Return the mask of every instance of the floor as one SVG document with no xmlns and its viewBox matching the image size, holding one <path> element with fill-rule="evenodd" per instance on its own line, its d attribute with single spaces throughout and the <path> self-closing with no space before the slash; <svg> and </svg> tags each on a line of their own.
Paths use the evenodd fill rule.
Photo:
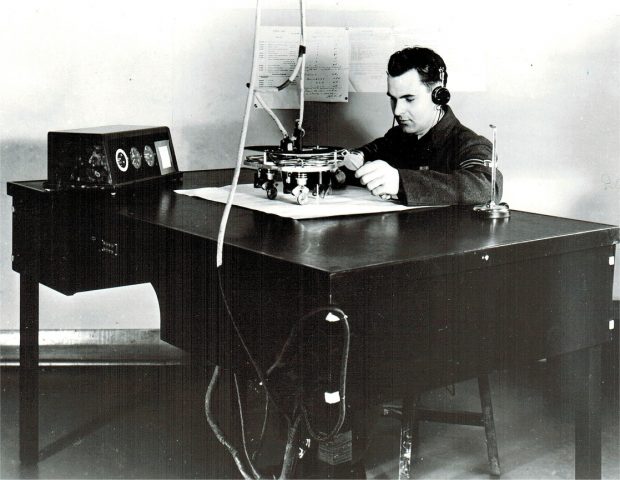
<svg viewBox="0 0 620 480">
<path fill-rule="evenodd" d="M 89 478 L 241 478 L 232 460 L 210 431 L 204 416 L 204 395 L 208 379 L 207 372 L 183 366 L 95 366 L 69 367 L 43 367 L 40 386 L 40 461 L 37 467 L 22 467 L 18 460 L 18 367 L 0 368 L 0 478 L 59 478 L 66 479 Z M 570 404 L 562 394 L 543 395 L 547 381 L 547 365 L 540 363 L 519 372 L 497 372 L 490 377 L 503 479 L 573 478 L 574 474 L 573 433 Z M 419 458 L 414 470 L 415 478 L 489 478 L 484 435 L 481 428 L 424 422 L 420 429 Z M 372 430 L 372 439 L 366 455 L 367 478 L 397 478 L 397 465 L 399 422 L 394 419 L 377 415 Z M 603 387 L 603 478 L 620 479 L 620 452 L 617 385 Z M 454 392 L 442 389 L 426 393 L 421 400 L 429 407 L 475 409 L 479 407 L 476 381 L 457 384 Z M 258 463 L 261 469 L 279 461 L 284 443 L 275 422 L 271 422 Z M 223 387 L 216 396 L 214 408 L 225 432 L 232 429 Z M 249 428 L 260 423 L 260 403 L 256 402 L 246 413 Z"/>
</svg>

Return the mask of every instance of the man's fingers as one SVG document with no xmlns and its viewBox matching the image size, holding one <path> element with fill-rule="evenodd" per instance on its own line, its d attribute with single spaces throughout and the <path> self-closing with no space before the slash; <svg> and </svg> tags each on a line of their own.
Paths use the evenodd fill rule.
<svg viewBox="0 0 620 480">
<path fill-rule="evenodd" d="M 375 194 L 374 190 L 384 185 L 384 179 L 383 177 L 379 177 L 372 180 L 367 183 L 366 186 L 368 190 L 372 191 L 373 194 Z M 383 188 L 382 191 L 381 193 L 383 193 Z"/>
<path fill-rule="evenodd" d="M 383 172 L 379 169 L 375 169 L 365 174 L 360 177 L 360 181 L 363 185 L 367 185 L 371 182 L 377 179 L 379 179 L 383 177 Z"/>
<path fill-rule="evenodd" d="M 392 195 L 397 193 L 399 180 L 398 171 L 382 160 L 375 160 L 377 161 L 368 162 L 355 172 L 355 176 L 360 179 L 360 183 L 375 195 L 389 194 Z"/>
<path fill-rule="evenodd" d="M 365 175 L 372 172 L 377 170 L 378 164 L 377 166 L 375 162 L 367 162 L 357 170 L 356 170 L 355 175 L 358 179 Z"/>
<path fill-rule="evenodd" d="M 382 176 L 379 172 L 374 171 L 376 172 L 371 172 L 363 176 L 360 180 L 361 184 L 366 186 L 370 183 L 379 179 L 383 177 Z"/>
</svg>

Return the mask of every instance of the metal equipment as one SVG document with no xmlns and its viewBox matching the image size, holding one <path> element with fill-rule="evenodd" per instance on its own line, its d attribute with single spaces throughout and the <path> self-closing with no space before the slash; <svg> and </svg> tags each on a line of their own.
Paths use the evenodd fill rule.
<svg viewBox="0 0 620 480">
<path fill-rule="evenodd" d="M 506 202 L 496 203 L 496 187 L 497 165 L 497 127 L 494 125 L 490 125 L 493 134 L 491 166 L 492 170 L 492 176 L 490 196 L 490 200 L 485 204 L 475 206 L 474 211 L 488 218 L 494 219 L 501 218 L 506 218 L 510 217 L 510 211 L 509 206 Z"/>
<path fill-rule="evenodd" d="M 151 127 L 119 125 L 114 125 L 62 131 L 48 131 L 48 180 L 45 187 L 53 190 L 88 189 L 107 190 L 149 180 L 154 180 L 164 177 L 180 177 L 169 128 L 165 126 Z"/>
<path fill-rule="evenodd" d="M 298 204 L 302 205 L 308 202 L 310 194 L 321 198 L 330 193 L 333 182 L 338 174 L 338 162 L 342 160 L 343 154 L 347 151 L 337 147 L 319 146 L 303 147 L 299 150 L 283 151 L 281 147 L 265 146 L 250 146 L 245 149 L 263 152 L 259 154 L 247 155 L 243 165 L 256 169 L 254 180 L 254 187 L 265 190 L 268 198 L 274 200 L 278 194 L 278 182 L 282 182 L 284 194 L 290 194 L 294 196 Z"/>
</svg>

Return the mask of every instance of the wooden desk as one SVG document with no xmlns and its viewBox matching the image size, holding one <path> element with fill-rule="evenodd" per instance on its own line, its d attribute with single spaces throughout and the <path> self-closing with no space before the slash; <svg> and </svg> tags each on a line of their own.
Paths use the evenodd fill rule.
<svg viewBox="0 0 620 480">
<path fill-rule="evenodd" d="M 263 369 L 270 365 L 296 320 L 315 307 L 337 305 L 347 313 L 352 331 L 347 396 L 354 417 L 376 401 L 468 379 L 498 369 L 515 368 L 543 358 L 565 355 L 578 356 L 576 376 L 579 387 L 575 418 L 576 478 L 597 478 L 601 475 L 600 416 L 600 345 L 609 339 L 608 323 L 612 316 L 613 255 L 619 236 L 618 227 L 515 211 L 508 220 L 487 220 L 476 217 L 468 206 L 298 221 L 237 208 L 231 211 L 224 252 L 224 289 L 242 330 Z M 149 281 L 157 293 L 161 314 L 161 335 L 164 340 L 214 363 L 242 369 L 247 363 L 237 346 L 218 291 L 214 258 L 217 233 L 223 205 L 175 194 L 167 184 L 111 195 L 104 192 L 45 192 L 41 182 L 10 182 L 7 191 L 13 198 L 13 269 L 21 275 L 20 308 L 21 343 L 20 452 L 23 463 L 38 460 L 38 286 L 39 282 L 66 294 Z M 230 183 L 230 171 L 185 172 L 182 188 Z"/>
</svg>

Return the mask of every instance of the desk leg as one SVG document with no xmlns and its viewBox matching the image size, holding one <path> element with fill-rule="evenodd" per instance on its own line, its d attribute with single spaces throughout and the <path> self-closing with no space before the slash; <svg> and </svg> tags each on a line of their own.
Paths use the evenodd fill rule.
<svg viewBox="0 0 620 480">
<path fill-rule="evenodd" d="M 601 403 L 601 346 L 591 348 L 575 352 L 576 385 L 575 412 L 575 478 L 601 479 L 601 417 L 600 413 Z"/>
<path fill-rule="evenodd" d="M 34 464 L 38 462 L 39 448 L 38 430 L 39 426 L 39 348 L 39 282 L 25 275 L 20 275 L 20 331 L 19 420 L 19 452 L 21 464 Z"/>
</svg>

